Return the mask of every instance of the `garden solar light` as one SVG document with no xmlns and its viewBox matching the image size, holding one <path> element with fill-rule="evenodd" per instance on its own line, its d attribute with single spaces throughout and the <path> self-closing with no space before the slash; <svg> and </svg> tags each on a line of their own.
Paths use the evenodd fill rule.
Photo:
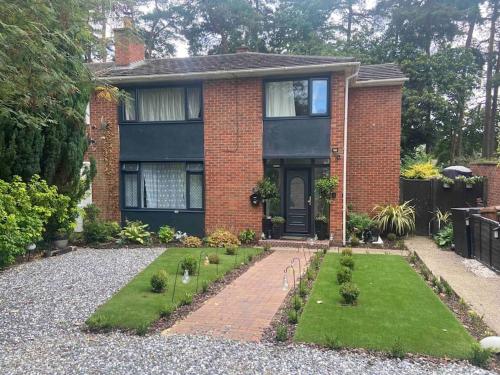
<svg viewBox="0 0 500 375">
<path fill-rule="evenodd" d="M 282 288 L 283 291 L 287 291 L 289 287 L 287 278 L 287 274 L 285 270 L 283 277 L 283 281 Z"/>
<path fill-rule="evenodd" d="M 184 271 L 184 274 L 182 278 L 182 283 L 184 284 L 188 284 L 190 280 L 189 272 L 186 268 Z"/>
</svg>

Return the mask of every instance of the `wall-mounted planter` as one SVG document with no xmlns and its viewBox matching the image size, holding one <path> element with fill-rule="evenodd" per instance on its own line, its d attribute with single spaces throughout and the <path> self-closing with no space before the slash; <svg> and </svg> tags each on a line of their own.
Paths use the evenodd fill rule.
<svg viewBox="0 0 500 375">
<path fill-rule="evenodd" d="M 445 189 L 450 189 L 451 187 L 452 186 L 448 183 L 443 183 L 442 187 Z"/>
<path fill-rule="evenodd" d="M 467 190 L 468 189 L 472 189 L 473 188 L 473 184 L 468 183 L 467 182 L 465 186 Z"/>
</svg>

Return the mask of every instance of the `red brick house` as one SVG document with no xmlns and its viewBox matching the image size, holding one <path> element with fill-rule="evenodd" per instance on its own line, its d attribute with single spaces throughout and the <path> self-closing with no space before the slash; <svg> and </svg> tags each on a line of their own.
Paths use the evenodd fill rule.
<svg viewBox="0 0 500 375">
<path fill-rule="evenodd" d="M 93 94 L 90 105 L 90 153 L 96 158 L 98 173 L 93 185 L 93 202 L 101 208 L 104 217 L 120 221 L 137 219 L 150 224 L 153 229 L 166 223 L 190 234 L 202 235 L 222 226 L 235 232 L 248 228 L 262 233 L 262 217 L 269 215 L 280 215 L 286 219 L 285 234 L 305 237 L 313 235 L 318 203 L 313 181 L 324 174 L 336 175 L 340 179 L 337 194 L 329 209 L 330 238 L 340 243 L 345 235 L 345 216 L 348 204 L 358 211 L 370 211 L 376 203 L 398 203 L 401 105 L 402 86 L 406 79 L 395 64 L 361 66 L 355 59 L 323 56 L 301 56 L 255 53 L 242 50 L 234 54 L 144 60 L 144 44 L 128 29 L 115 30 L 115 63 L 89 64 L 96 78 L 128 92 L 129 98 L 118 104 Z M 267 175 L 279 185 L 280 199 L 274 205 L 252 205 L 249 198 L 258 181 Z"/>
</svg>

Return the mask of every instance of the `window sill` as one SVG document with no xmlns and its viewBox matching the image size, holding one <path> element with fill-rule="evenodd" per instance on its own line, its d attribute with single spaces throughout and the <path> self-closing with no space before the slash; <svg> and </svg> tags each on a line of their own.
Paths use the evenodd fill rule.
<svg viewBox="0 0 500 375">
<path fill-rule="evenodd" d="M 146 212 L 171 212 L 176 214 L 187 213 L 203 213 L 206 211 L 203 209 L 172 209 L 150 208 L 126 208 L 122 207 L 121 210 L 122 211 Z"/>
<path fill-rule="evenodd" d="M 327 119 L 331 118 L 331 117 L 328 113 L 327 115 L 323 115 L 305 116 L 283 117 L 264 117 L 263 120 L 266 121 L 273 121 L 292 120 L 297 120 L 312 119 L 316 119 L 318 118 L 323 119 Z"/>
<path fill-rule="evenodd" d="M 161 125 L 182 124 L 203 124 L 203 119 L 195 119 L 191 120 L 187 120 L 169 121 L 146 121 L 142 122 L 136 121 L 120 121 L 119 125 Z"/>
</svg>

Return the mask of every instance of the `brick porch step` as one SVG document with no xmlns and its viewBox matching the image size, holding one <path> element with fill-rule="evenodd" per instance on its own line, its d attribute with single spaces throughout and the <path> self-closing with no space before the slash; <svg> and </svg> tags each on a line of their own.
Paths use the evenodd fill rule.
<svg viewBox="0 0 500 375">
<path fill-rule="evenodd" d="M 263 246 L 267 245 L 273 248 L 295 248 L 293 249 L 301 248 L 324 249 L 330 249 L 330 240 L 316 240 L 311 246 L 306 239 L 267 239 L 265 240 L 260 240 L 258 245 Z"/>
</svg>

